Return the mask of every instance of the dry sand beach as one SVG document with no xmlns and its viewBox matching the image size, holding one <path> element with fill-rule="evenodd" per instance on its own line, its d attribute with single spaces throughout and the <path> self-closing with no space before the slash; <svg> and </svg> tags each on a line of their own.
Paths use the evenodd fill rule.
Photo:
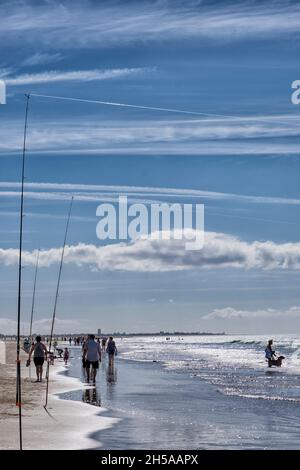
<svg viewBox="0 0 300 470">
<path fill-rule="evenodd" d="M 21 355 L 22 363 L 22 375 L 23 449 L 88 449 L 99 447 L 99 443 L 88 437 L 92 433 L 111 426 L 116 419 L 99 416 L 99 410 L 87 404 L 59 399 L 56 394 L 77 389 L 83 387 L 79 380 L 66 377 L 58 372 L 65 370 L 61 362 L 51 367 L 49 389 L 48 413 L 44 410 L 45 392 L 45 383 L 32 383 L 29 379 L 29 370 L 25 366 L 27 356 L 23 351 Z M 12 342 L 5 343 L 0 341 L 0 449 L 19 449 L 18 409 L 15 404 L 16 384 L 15 369 L 16 344 Z M 32 380 L 35 380 L 35 371 L 32 365 Z"/>
</svg>

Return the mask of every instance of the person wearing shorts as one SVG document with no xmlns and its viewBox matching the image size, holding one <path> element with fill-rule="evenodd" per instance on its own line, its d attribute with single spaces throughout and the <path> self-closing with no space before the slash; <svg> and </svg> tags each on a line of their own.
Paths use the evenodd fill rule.
<svg viewBox="0 0 300 470">
<path fill-rule="evenodd" d="M 28 361 L 30 364 L 31 357 L 33 353 L 34 363 L 36 368 L 36 372 L 37 378 L 36 382 L 42 382 L 43 368 L 44 360 L 47 359 L 47 349 L 45 345 L 41 342 L 41 336 L 37 336 L 36 341 L 32 346 L 29 353 Z"/>
<path fill-rule="evenodd" d="M 117 348 L 112 336 L 110 336 L 108 341 L 107 344 L 106 352 L 107 352 L 109 359 L 109 367 L 111 367 L 111 369 L 114 365 L 114 359 L 117 354 Z"/>
<path fill-rule="evenodd" d="M 101 362 L 101 351 L 100 344 L 95 341 L 95 336 L 90 334 L 84 346 L 83 353 L 83 358 L 86 368 L 86 372 L 87 382 L 89 382 L 91 378 L 94 384 L 96 381 L 96 377 L 99 366 L 99 362 Z M 92 365 L 92 374 L 90 374 L 90 369 Z"/>
</svg>

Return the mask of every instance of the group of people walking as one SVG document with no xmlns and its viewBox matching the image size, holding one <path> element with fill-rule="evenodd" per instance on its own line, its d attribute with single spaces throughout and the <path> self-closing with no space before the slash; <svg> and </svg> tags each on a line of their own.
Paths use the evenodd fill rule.
<svg viewBox="0 0 300 470">
<path fill-rule="evenodd" d="M 117 354 L 117 348 L 114 340 L 111 335 L 107 341 L 106 337 L 102 339 L 101 344 L 99 339 L 95 341 L 95 335 L 91 334 L 81 342 L 79 340 L 79 345 L 82 344 L 82 365 L 85 371 L 87 382 L 91 380 L 95 384 L 99 364 L 102 360 L 102 353 L 107 352 L 109 361 L 108 367 L 112 368 L 114 364 L 114 359 Z M 28 359 L 26 365 L 30 365 L 32 356 L 36 368 L 37 382 L 42 382 L 43 368 L 44 361 L 48 359 L 53 363 L 55 358 L 53 351 L 49 351 L 43 342 L 41 336 L 36 336 L 35 340 L 30 347 Z M 64 348 L 64 352 L 61 348 L 57 348 L 57 342 L 55 342 L 54 347 L 61 358 L 63 353 L 63 359 L 66 366 L 69 359 L 69 352 L 68 348 Z"/>
<path fill-rule="evenodd" d="M 95 335 L 91 334 L 86 337 L 88 338 L 78 342 L 82 345 L 82 366 L 85 372 L 87 382 L 91 381 L 95 384 L 99 364 L 102 360 L 102 353 L 107 352 L 109 362 L 108 364 L 109 368 L 113 368 L 115 356 L 117 355 L 117 348 L 114 340 L 111 335 L 108 340 L 106 338 L 98 339 L 96 342 Z M 48 351 L 40 336 L 36 336 L 35 342 L 31 345 L 26 366 L 30 366 L 31 358 L 33 356 L 34 363 L 36 368 L 37 382 L 42 382 L 43 368 L 44 361 L 48 359 L 53 365 L 54 361 L 54 355 L 53 351 Z M 276 366 L 280 366 L 285 356 L 277 356 L 273 347 L 273 340 L 269 340 L 265 352 L 265 356 L 269 367 Z M 69 358 L 69 351 L 66 347 L 63 352 L 63 359 L 66 365 L 67 365 Z M 57 347 L 57 343 L 55 340 L 54 345 L 59 354 L 59 357 L 62 357 L 62 349 Z"/>
<path fill-rule="evenodd" d="M 109 367 L 112 367 L 114 363 L 114 359 L 117 354 L 117 348 L 112 336 L 107 340 L 103 338 L 101 343 L 102 347 L 100 345 L 100 341 L 95 341 L 95 335 L 91 334 L 83 345 L 82 348 L 83 355 L 82 358 L 82 365 L 86 372 L 86 378 L 89 383 L 91 379 L 94 384 L 96 380 L 97 373 L 102 357 L 102 352 L 106 351 L 108 355 L 109 359 Z"/>
</svg>

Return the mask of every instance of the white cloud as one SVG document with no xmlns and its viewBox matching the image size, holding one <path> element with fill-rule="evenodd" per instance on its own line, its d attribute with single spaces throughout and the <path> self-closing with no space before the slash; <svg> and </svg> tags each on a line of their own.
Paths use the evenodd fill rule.
<svg viewBox="0 0 300 470">
<path fill-rule="evenodd" d="M 204 248 L 198 251 L 186 251 L 185 246 L 186 240 L 154 240 L 149 237 L 130 243 L 119 243 L 102 246 L 80 243 L 74 246 L 67 246 L 65 253 L 65 263 L 75 265 L 79 267 L 87 266 L 94 270 L 149 272 L 167 272 L 193 269 L 224 268 L 263 269 L 267 270 L 282 269 L 300 269 L 300 242 L 288 243 L 275 243 L 271 241 L 259 242 L 261 241 L 245 242 L 234 236 L 222 233 L 206 232 Z M 46 267 L 59 263 L 61 255 L 61 248 L 53 248 L 46 250 L 42 250 L 40 254 L 40 267 Z M 0 249 L 0 265 L 5 266 L 17 265 L 18 259 L 18 249 Z M 23 266 L 35 266 L 37 251 L 23 251 Z"/>
<path fill-rule="evenodd" d="M 205 320 L 226 319 L 230 320 L 234 319 L 255 318 L 273 318 L 278 317 L 282 318 L 289 317 L 300 317 L 300 306 L 293 306 L 287 309 L 272 309 L 272 308 L 253 310 L 240 310 L 229 307 L 224 308 L 220 309 L 216 309 L 201 318 Z"/>
<path fill-rule="evenodd" d="M 87 2 L 82 3 L 49 1 L 40 5 L 25 2 L 6 2 L 0 6 L 0 16 L 2 20 L 0 36 L 6 40 L 26 44 L 39 44 L 49 47 L 62 48 L 105 47 L 139 41 L 157 41 L 188 38 L 214 41 L 234 41 L 246 38 L 252 39 L 263 38 L 276 38 L 280 35 L 298 34 L 300 27 L 300 8 L 296 2 L 280 2 L 276 1 L 264 2 L 217 3 L 213 4 L 187 1 L 181 4 L 172 2 L 139 2 L 131 3 L 125 2 L 96 4 Z"/>
<path fill-rule="evenodd" d="M 11 74 L 14 70 L 15 69 L 9 68 L 0 68 L 0 78 L 2 78 L 2 79 Z"/>
<path fill-rule="evenodd" d="M 53 63 L 64 60 L 64 56 L 60 53 L 40 53 L 38 52 L 26 58 L 21 64 L 23 66 L 33 66 L 46 64 L 51 63 Z"/>
<path fill-rule="evenodd" d="M 13 86 L 44 83 L 74 81 L 98 81 L 119 78 L 138 74 L 150 69 L 136 68 L 123 68 L 121 69 L 112 69 L 102 70 L 98 69 L 92 70 L 60 71 L 48 71 L 31 74 L 25 74 L 14 77 L 7 76 L 5 80 L 6 85 Z"/>
</svg>

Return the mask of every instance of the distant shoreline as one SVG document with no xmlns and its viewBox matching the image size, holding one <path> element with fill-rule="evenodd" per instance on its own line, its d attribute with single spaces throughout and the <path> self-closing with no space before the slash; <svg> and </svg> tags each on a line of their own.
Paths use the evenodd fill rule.
<svg viewBox="0 0 300 470">
<path fill-rule="evenodd" d="M 170 336 L 225 336 L 228 334 L 224 332 L 212 333 L 214 332 L 182 332 L 178 331 L 172 332 L 167 332 L 161 331 L 163 332 L 139 333 L 129 333 L 123 332 L 125 333 L 116 332 L 110 333 L 104 332 L 100 334 L 95 334 L 96 337 L 107 337 L 111 336 L 116 337 L 142 337 L 163 336 L 161 337 Z M 53 338 L 59 338 L 63 337 L 72 338 L 77 337 L 86 336 L 90 333 L 85 333 L 79 332 L 81 333 L 69 333 L 55 334 Z M 0 335 L 0 339 L 16 339 L 15 335 Z M 25 338 L 29 336 L 23 335 L 20 337 Z M 45 337 L 50 335 L 43 334 Z"/>
<path fill-rule="evenodd" d="M 174 332 L 165 332 L 143 333 L 124 333 L 126 334 L 118 333 L 113 333 L 114 338 L 115 337 L 120 337 L 149 336 L 201 336 L 223 336 L 227 334 L 224 332 L 220 333 L 202 332 L 184 332 L 176 331 Z M 109 336 L 109 334 L 103 333 L 102 332 L 101 336 Z"/>
</svg>

